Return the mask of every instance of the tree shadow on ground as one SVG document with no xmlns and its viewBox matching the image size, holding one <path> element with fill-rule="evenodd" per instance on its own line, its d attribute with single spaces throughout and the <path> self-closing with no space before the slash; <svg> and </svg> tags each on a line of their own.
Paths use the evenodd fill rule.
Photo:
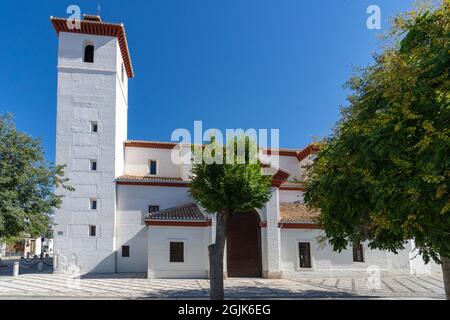
<svg viewBox="0 0 450 320">
<path fill-rule="evenodd" d="M 338 299 L 345 299 L 350 298 L 364 299 L 368 297 L 347 292 L 337 291 L 330 292 L 323 290 L 311 290 L 297 291 L 285 289 L 279 289 L 251 286 L 234 286 L 225 288 L 225 299 L 240 299 L 244 300 L 273 299 Z M 209 299 L 209 289 L 194 289 L 186 290 L 173 288 L 175 289 L 164 289 L 152 290 L 152 292 L 133 297 L 133 299 Z"/>
</svg>

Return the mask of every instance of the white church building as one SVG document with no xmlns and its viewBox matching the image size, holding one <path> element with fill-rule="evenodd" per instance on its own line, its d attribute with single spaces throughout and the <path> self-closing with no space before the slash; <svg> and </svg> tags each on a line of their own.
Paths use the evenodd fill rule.
<svg viewBox="0 0 450 320">
<path fill-rule="evenodd" d="M 171 156 L 174 152 L 182 155 L 184 146 L 173 142 L 135 141 L 127 140 L 128 82 L 134 76 L 124 25 L 103 22 L 100 17 L 85 15 L 76 28 L 64 18 L 51 17 L 51 22 L 58 37 L 58 59 L 56 163 L 66 165 L 66 175 L 75 190 L 70 192 L 59 188 L 58 192 L 65 195 L 61 208 L 55 212 L 54 245 L 56 271 L 64 272 L 73 267 L 83 273 L 147 272 L 148 278 L 207 278 L 209 274 L 208 245 L 214 241 L 214 214 L 209 214 L 199 207 L 189 195 L 190 164 L 175 164 Z M 265 168 L 273 177 L 270 199 L 264 207 L 245 214 L 234 215 L 227 242 L 224 266 L 228 277 L 253 277 L 274 278 L 326 274 L 366 272 L 375 268 L 381 272 L 407 274 L 421 273 L 440 269 L 434 265 L 423 266 L 422 258 L 415 253 L 413 241 L 409 242 L 406 249 L 396 254 L 369 249 L 366 244 L 359 244 L 339 253 L 317 241 L 322 232 L 314 220 L 318 213 L 308 211 L 303 204 L 303 191 L 294 181 L 301 177 L 304 165 L 311 161 L 316 147 L 310 145 L 302 150 L 288 149 L 260 149 L 261 154 L 279 154 L 279 168 Z"/>
</svg>

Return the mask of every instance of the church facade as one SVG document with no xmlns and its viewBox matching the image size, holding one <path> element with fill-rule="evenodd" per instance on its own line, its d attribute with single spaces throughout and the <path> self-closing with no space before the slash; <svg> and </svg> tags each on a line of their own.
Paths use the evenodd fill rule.
<svg viewBox="0 0 450 320">
<path fill-rule="evenodd" d="M 145 272 L 149 278 L 209 278 L 208 245 L 214 241 L 215 220 L 189 196 L 190 165 L 173 162 L 173 156 L 181 155 L 191 146 L 168 142 L 127 140 L 128 82 L 134 76 L 124 25 L 103 22 L 100 17 L 85 15 L 76 28 L 63 18 L 50 17 L 58 38 L 58 63 L 56 163 L 66 165 L 65 173 L 76 191 L 56 190 L 64 196 L 62 207 L 55 212 L 54 244 L 55 269 L 60 272 L 67 271 L 68 264 L 84 273 Z M 314 158 L 315 147 L 311 145 L 301 150 L 289 149 L 260 149 L 263 155 L 278 154 L 279 167 L 267 166 L 264 170 L 273 177 L 270 199 L 263 208 L 233 217 L 227 242 L 224 265 L 227 276 L 276 278 L 323 274 L 364 273 L 374 269 L 381 272 L 406 274 L 427 272 L 440 269 L 432 265 L 424 266 L 421 257 L 414 252 L 414 244 L 411 240 L 402 252 L 396 254 L 369 249 L 365 243 L 357 244 L 339 253 L 320 243 L 321 229 L 314 222 L 318 213 L 309 211 L 303 203 L 303 190 L 294 182 L 301 177 L 305 166 Z"/>
</svg>

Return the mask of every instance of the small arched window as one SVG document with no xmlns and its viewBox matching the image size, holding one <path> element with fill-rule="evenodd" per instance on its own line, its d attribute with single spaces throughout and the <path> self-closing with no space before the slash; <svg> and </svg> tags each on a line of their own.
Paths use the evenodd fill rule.
<svg viewBox="0 0 450 320">
<path fill-rule="evenodd" d="M 89 44 L 90 45 L 86 45 L 84 49 L 84 60 L 82 61 L 89 63 L 93 63 L 94 61 L 94 46 Z"/>
</svg>

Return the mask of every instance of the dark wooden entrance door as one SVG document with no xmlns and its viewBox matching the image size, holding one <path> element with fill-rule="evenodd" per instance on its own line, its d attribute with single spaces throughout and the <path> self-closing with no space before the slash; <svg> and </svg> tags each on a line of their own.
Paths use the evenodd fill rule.
<svg viewBox="0 0 450 320">
<path fill-rule="evenodd" d="M 246 213 L 234 214 L 232 218 L 227 238 L 227 272 L 229 277 L 262 277 L 261 243 L 260 220 L 258 215 L 255 211 Z"/>
</svg>

